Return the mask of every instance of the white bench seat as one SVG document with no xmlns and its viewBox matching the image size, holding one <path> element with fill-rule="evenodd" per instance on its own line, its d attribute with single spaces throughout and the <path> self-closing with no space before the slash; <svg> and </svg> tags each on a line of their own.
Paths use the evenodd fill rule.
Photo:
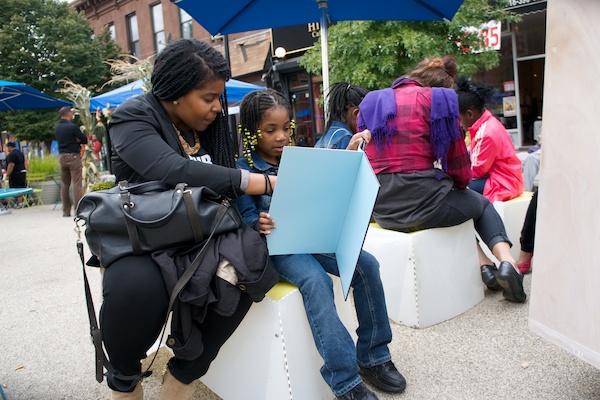
<svg viewBox="0 0 600 400">
<path fill-rule="evenodd" d="M 397 323 L 416 328 L 426 328 L 454 317 L 466 311 L 484 299 L 484 287 L 481 279 L 476 248 L 476 237 L 472 219 L 464 223 L 454 227 L 429 229 L 413 233 L 405 233 L 384 229 L 373 223 L 369 227 L 364 244 L 363 249 L 375 256 L 379 261 L 389 318 Z"/>
</svg>

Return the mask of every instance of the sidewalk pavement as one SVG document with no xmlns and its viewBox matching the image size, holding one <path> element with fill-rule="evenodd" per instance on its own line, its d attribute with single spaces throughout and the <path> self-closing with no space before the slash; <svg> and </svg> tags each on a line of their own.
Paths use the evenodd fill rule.
<svg viewBox="0 0 600 400">
<path fill-rule="evenodd" d="M 89 334 L 81 267 L 75 247 L 76 236 L 72 219 L 62 217 L 60 208 L 48 205 L 15 210 L 10 214 L 0 215 L 1 238 L 0 243 L 0 381 L 8 400 L 110 399 L 106 383 L 98 384 L 94 378 L 94 353 Z M 516 304 L 505 301 L 500 293 L 486 292 L 485 299 L 466 313 L 440 324 L 419 330 L 392 323 L 394 339 L 390 347 L 395 364 L 408 380 L 408 386 L 404 394 L 394 395 L 376 391 L 380 399 L 461 399 L 541 399 L 600 399 L 600 371 L 534 334 L 528 329 L 528 303 Z M 147 399 L 157 399 L 160 377 L 168 356 L 167 350 L 161 350 L 154 365 L 154 374 L 143 383 Z M 88 272 L 98 310 L 100 306 L 100 277 L 97 269 L 89 268 Z M 215 400 L 220 399 L 199 382 L 194 399 Z M 536 266 L 532 274 L 525 277 L 527 294 Z"/>
</svg>

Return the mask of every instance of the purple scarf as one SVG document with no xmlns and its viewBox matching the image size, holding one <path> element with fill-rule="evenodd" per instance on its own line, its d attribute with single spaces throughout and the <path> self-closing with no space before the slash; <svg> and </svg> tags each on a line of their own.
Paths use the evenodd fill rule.
<svg viewBox="0 0 600 400">
<path fill-rule="evenodd" d="M 358 118 L 358 131 L 369 129 L 376 146 L 376 152 L 384 151 L 384 143 L 389 144 L 389 139 L 398 132 L 396 124 L 396 108 L 394 88 L 407 81 L 413 81 L 407 78 L 400 78 L 394 82 L 391 88 L 369 92 L 359 106 L 360 112 Z M 435 158 L 440 161 L 443 171 L 447 172 L 447 153 L 451 142 L 457 140 L 460 135 L 458 124 L 458 98 L 454 90 L 443 88 L 432 88 L 430 119 L 431 132 L 430 137 L 430 142 L 433 148 Z"/>
</svg>

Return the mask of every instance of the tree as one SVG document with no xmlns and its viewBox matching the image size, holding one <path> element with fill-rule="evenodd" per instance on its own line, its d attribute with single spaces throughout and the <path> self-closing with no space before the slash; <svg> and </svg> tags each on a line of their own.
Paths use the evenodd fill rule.
<svg viewBox="0 0 600 400">
<path fill-rule="evenodd" d="M 85 17 L 68 7 L 67 3 L 54 0 L 4 0 L 0 12 L 0 75 L 2 79 L 26 83 L 51 96 L 60 97 L 57 92 L 59 79 L 67 79 L 93 89 L 101 87 L 104 82 L 110 78 L 109 66 L 103 61 L 119 57 L 120 49 L 111 38 L 107 29 L 95 37 Z M 0 129 L 9 131 L 22 140 L 47 141 L 53 138 L 53 127 L 58 119 L 56 110 L 9 111 L 0 115 Z"/>
<path fill-rule="evenodd" d="M 518 17 L 503 9 L 505 1 L 501 0 L 492 5 L 483 0 L 465 0 L 452 21 L 448 22 L 354 21 L 342 22 L 330 27 L 328 34 L 330 82 L 347 81 L 373 90 L 388 86 L 397 78 L 410 71 L 413 66 L 426 57 L 452 55 L 456 58 L 460 73 L 470 76 L 482 68 L 487 70 L 499 65 L 499 54 L 495 51 L 486 51 L 479 53 L 462 52 L 464 48 L 482 48 L 483 40 L 477 35 L 465 34 L 463 27 L 478 27 L 491 20 L 511 22 L 518 21 Z M 321 42 L 317 42 L 314 48 L 308 50 L 299 62 L 310 72 L 321 75 Z"/>
</svg>

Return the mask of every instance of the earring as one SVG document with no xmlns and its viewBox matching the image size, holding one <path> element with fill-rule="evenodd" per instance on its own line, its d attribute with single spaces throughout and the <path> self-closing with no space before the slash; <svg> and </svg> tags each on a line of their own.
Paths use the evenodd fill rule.
<svg viewBox="0 0 600 400">
<path fill-rule="evenodd" d="M 173 104 L 177 106 L 179 104 L 177 100 L 173 101 Z"/>
</svg>

